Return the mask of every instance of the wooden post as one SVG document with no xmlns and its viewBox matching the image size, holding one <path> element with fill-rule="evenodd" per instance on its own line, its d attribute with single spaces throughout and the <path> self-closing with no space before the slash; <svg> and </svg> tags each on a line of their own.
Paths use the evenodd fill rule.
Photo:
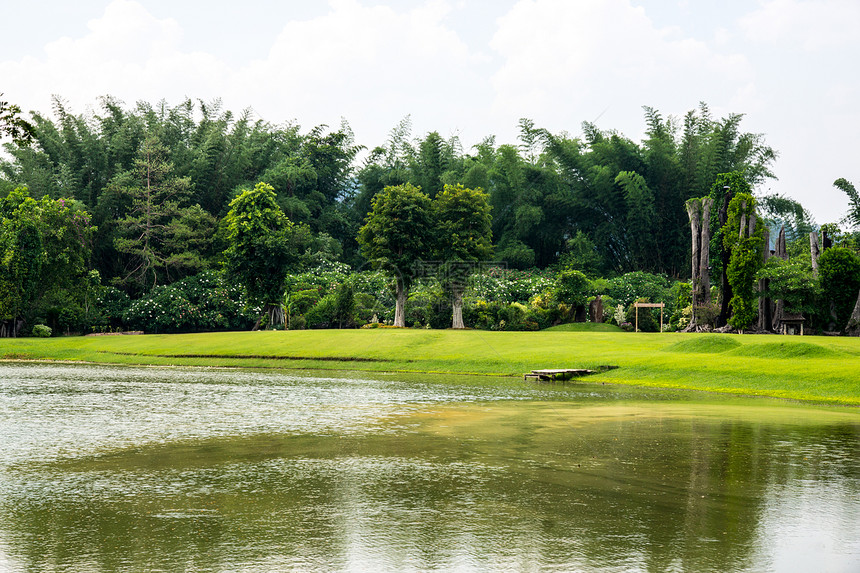
<svg viewBox="0 0 860 573">
<path fill-rule="evenodd" d="M 662 333 L 663 325 L 663 310 L 666 304 L 662 303 L 646 303 L 634 302 L 635 313 L 635 317 L 636 328 L 635 332 L 638 332 L 638 308 L 661 308 L 660 328 L 660 332 Z"/>
</svg>

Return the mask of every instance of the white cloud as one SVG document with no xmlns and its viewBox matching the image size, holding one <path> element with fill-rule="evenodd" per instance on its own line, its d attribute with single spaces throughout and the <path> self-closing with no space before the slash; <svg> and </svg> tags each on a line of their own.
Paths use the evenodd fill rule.
<svg viewBox="0 0 860 573">
<path fill-rule="evenodd" d="M 133 102 L 139 100 L 180 99 L 186 95 L 217 94 L 214 79 L 229 73 L 226 67 L 211 56 L 200 52 L 181 52 L 178 48 L 183 33 L 173 19 L 156 19 L 137 3 L 129 0 L 115 0 L 106 8 L 104 16 L 88 23 L 89 34 L 79 38 L 64 37 L 45 45 L 43 57 L 29 56 L 18 62 L 10 61 L 0 63 L 0 74 L 15 88 L 8 90 L 24 101 L 34 102 L 32 106 L 43 112 L 47 109 L 47 102 L 52 94 L 60 95 L 76 109 L 93 103 L 98 96 L 110 94 Z"/>
<path fill-rule="evenodd" d="M 378 144 L 393 125 L 408 113 L 416 116 L 416 135 L 424 130 L 460 127 L 462 116 L 469 117 L 457 103 L 461 98 L 472 102 L 486 90 L 486 82 L 479 79 L 473 69 L 486 63 L 472 52 L 443 21 L 452 11 L 446 2 L 431 1 L 403 11 L 386 6 L 366 6 L 355 0 L 331 0 L 328 12 L 316 19 L 284 21 L 283 31 L 273 42 L 265 58 L 232 66 L 208 53 L 182 50 L 183 30 L 173 18 L 159 19 L 133 0 L 112 0 L 101 17 L 88 23 L 88 33 L 78 38 L 63 37 L 47 45 L 42 56 L 30 56 L 18 61 L 0 61 L 0 77 L 4 78 L 6 97 L 15 102 L 31 102 L 31 109 L 48 110 L 50 95 L 59 93 L 76 111 L 94 103 L 99 96 L 109 94 L 131 103 L 140 100 L 176 103 L 186 97 L 207 99 L 221 96 L 229 109 L 251 108 L 275 123 L 297 118 L 305 126 L 321 123 L 337 124 L 340 117 L 346 117 L 355 127 L 360 140 Z"/>
<path fill-rule="evenodd" d="M 652 105 L 665 112 L 681 113 L 696 106 L 699 101 L 728 101 L 742 90 L 748 91 L 755 74 L 742 54 L 714 52 L 704 41 L 684 36 L 678 28 L 657 28 L 642 7 L 633 6 L 629 0 L 609 0 L 601 2 L 558 0 L 522 0 L 500 21 L 498 31 L 491 44 L 506 60 L 493 79 L 496 95 L 495 108 L 500 114 L 511 113 L 545 115 L 550 112 L 567 122 L 567 129 L 605 108 L 625 110 L 612 118 L 609 127 L 618 128 L 633 137 L 643 125 L 640 105 Z"/>
<path fill-rule="evenodd" d="M 812 51 L 851 45 L 856 51 L 857 26 L 860 21 L 860 4 L 855 0 L 817 0 L 813 2 L 801 0 L 769 0 L 759 8 L 740 19 L 739 24 L 751 41 L 776 44 L 789 49 L 798 47 Z"/>
</svg>

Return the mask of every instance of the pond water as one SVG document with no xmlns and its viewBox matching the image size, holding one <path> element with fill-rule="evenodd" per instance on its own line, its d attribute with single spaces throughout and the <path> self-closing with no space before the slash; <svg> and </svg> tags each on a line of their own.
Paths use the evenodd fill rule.
<svg viewBox="0 0 860 573">
<path fill-rule="evenodd" d="M 511 379 L 268 372 L 12 364 L 0 364 L 0 570 L 5 571 L 608 571 L 860 571 L 860 410 L 847 408 L 806 406 L 778 401 L 627 388 L 596 384 L 536 385 Z"/>
</svg>

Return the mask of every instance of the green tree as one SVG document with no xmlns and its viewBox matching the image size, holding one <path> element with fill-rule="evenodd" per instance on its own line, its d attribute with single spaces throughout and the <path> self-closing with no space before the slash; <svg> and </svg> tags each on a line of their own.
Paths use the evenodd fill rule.
<svg viewBox="0 0 860 573">
<path fill-rule="evenodd" d="M 242 191 L 230 204 L 230 210 L 225 218 L 228 248 L 224 251 L 225 267 L 228 278 L 243 285 L 251 305 L 259 305 L 263 310 L 269 326 L 283 323 L 283 310 L 281 304 L 284 294 L 285 279 L 292 266 L 296 264 L 303 249 L 301 243 L 306 235 L 301 228 L 296 228 L 277 205 L 274 189 L 268 184 L 258 183 L 253 190 Z M 261 324 L 258 319 L 255 329 Z"/>
<path fill-rule="evenodd" d="M 846 215 L 845 219 L 850 225 L 860 227 L 860 195 L 853 184 L 849 181 L 843 178 L 839 178 L 834 182 L 834 186 L 843 191 L 848 196 L 849 202 L 849 210 Z"/>
<path fill-rule="evenodd" d="M 20 117 L 21 111 L 20 107 L 5 101 L 0 100 L 0 137 L 9 137 L 13 140 L 22 144 L 27 144 L 32 140 L 33 132 L 33 127 L 27 121 Z"/>
<path fill-rule="evenodd" d="M 440 276 L 443 286 L 450 291 L 452 299 L 452 328 L 465 328 L 462 315 L 463 297 L 467 281 L 479 262 L 489 259 L 493 252 L 491 239 L 492 227 L 492 218 L 488 195 L 481 189 L 471 189 L 458 185 L 445 185 L 443 191 L 432 201 L 438 232 L 436 236 L 437 245 L 436 250 L 437 256 L 441 261 Z"/>
<path fill-rule="evenodd" d="M 75 306 L 82 306 L 86 303 L 87 287 L 87 266 L 93 230 L 89 217 L 81 204 L 70 200 L 44 197 L 37 201 L 28 195 L 27 188 L 18 188 L 0 201 L 0 316 L 4 321 L 11 320 L 11 329 L 6 332 L 13 335 L 17 330 L 19 321 L 29 322 L 44 312 L 50 298 L 65 299 Z"/>
<path fill-rule="evenodd" d="M 128 258 L 124 276 L 117 282 L 141 291 L 149 290 L 161 281 L 170 282 L 171 278 L 179 278 L 202 270 L 204 264 L 197 253 L 190 248 L 197 242 L 206 242 L 207 225 L 194 222 L 202 216 L 199 208 L 188 208 L 183 205 L 189 195 L 190 179 L 173 176 L 173 165 L 167 158 L 166 148 L 153 136 L 145 140 L 133 170 L 128 176 L 116 180 L 117 192 L 129 198 L 130 206 L 126 215 L 117 221 L 119 236 L 113 240 L 117 251 Z M 202 239 L 196 236 L 195 229 L 204 235 Z"/>
<path fill-rule="evenodd" d="M 430 198 L 410 183 L 387 187 L 372 199 L 372 208 L 359 232 L 357 239 L 363 255 L 376 265 L 389 271 L 394 276 L 396 295 L 394 326 L 405 327 L 405 306 L 409 288 L 414 278 L 416 264 L 427 259 L 432 252 L 431 234 L 433 230 L 433 221 Z"/>
<path fill-rule="evenodd" d="M 732 313 L 728 321 L 733 328 L 740 330 L 747 328 L 757 319 L 758 311 L 756 285 L 756 274 L 762 265 L 762 250 L 763 246 L 762 229 L 757 219 L 755 208 L 757 203 L 751 194 L 739 193 L 729 202 L 728 221 L 722 229 L 723 239 L 723 247 L 730 253 L 727 277 L 733 294 L 729 302 Z"/>
<path fill-rule="evenodd" d="M 822 309 L 825 316 L 831 315 L 836 329 L 841 329 L 847 324 L 860 291 L 860 256 L 850 249 L 842 247 L 831 247 L 823 252 L 819 259 L 819 276 L 823 299 L 828 308 Z"/>
</svg>

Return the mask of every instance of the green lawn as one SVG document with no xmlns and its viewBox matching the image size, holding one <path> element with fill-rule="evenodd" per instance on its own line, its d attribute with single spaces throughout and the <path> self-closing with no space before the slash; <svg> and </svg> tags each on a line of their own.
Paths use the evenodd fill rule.
<svg viewBox="0 0 860 573">
<path fill-rule="evenodd" d="M 852 338 L 660 333 L 655 334 L 551 329 L 539 332 L 507 332 L 394 329 L 365 329 L 212 333 L 199 334 L 8 339 L 0 339 L 0 357 L 7 359 L 62 360 L 133 364 L 335 369 L 471 374 L 518 375 L 537 368 L 592 368 L 602 365 L 614 365 L 620 368 L 584 380 L 588 381 L 762 395 L 860 406 L 860 339 Z"/>
</svg>

